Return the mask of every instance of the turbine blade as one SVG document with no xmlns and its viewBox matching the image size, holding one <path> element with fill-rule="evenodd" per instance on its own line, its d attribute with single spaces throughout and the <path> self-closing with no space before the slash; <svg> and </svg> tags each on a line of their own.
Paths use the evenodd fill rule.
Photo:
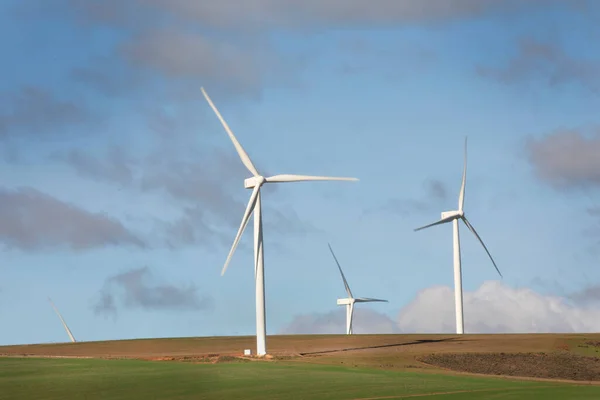
<svg viewBox="0 0 600 400">
<path fill-rule="evenodd" d="M 475 229 L 467 219 L 467 218 L 463 216 L 462 219 L 470 231 L 474 234 L 481 244 L 485 250 L 493 264 L 500 277 L 503 278 L 503 277 L 494 260 L 486 246 L 481 238 Z"/>
<path fill-rule="evenodd" d="M 353 298 L 353 296 L 350 289 L 339 262 L 338 261 L 329 243 L 328 244 L 329 248 L 332 255 L 337 265 L 343 279 L 344 285 L 349 298 Z"/>
<path fill-rule="evenodd" d="M 222 271 L 221 276 L 223 276 L 228 266 L 234 252 L 237 247 L 243 233 L 248 223 L 256 202 L 257 197 L 260 189 L 260 185 L 256 185 L 253 190 L 249 201 L 236 236 L 234 242 L 230 251 L 227 258 Z"/>
<path fill-rule="evenodd" d="M 223 118 L 218 110 L 202 86 L 201 90 L 205 98 L 217 116 L 224 128 L 234 145 L 243 163 L 246 167 L 255 177 L 260 175 L 253 164 L 250 158 L 236 138 L 226 122 Z"/>
<path fill-rule="evenodd" d="M 457 217 L 455 216 L 451 216 L 453 217 L 448 217 L 427 225 L 414 229 L 415 232 L 418 231 L 437 225 L 443 224 L 451 221 Z"/>
<path fill-rule="evenodd" d="M 462 182 L 459 197 L 458 208 L 459 206 L 459 212 L 463 210 L 464 203 L 465 189 L 466 183 L 467 161 L 467 137 L 465 137 L 464 148 L 464 165 L 463 169 Z"/>
<path fill-rule="evenodd" d="M 358 178 L 342 177 L 335 177 L 315 176 L 301 175 L 285 174 L 281 174 L 266 178 L 266 182 L 276 182 L 280 183 L 287 182 L 310 181 L 358 181 Z"/>
<path fill-rule="evenodd" d="M 63 326 L 71 341 L 72 342 L 76 342 L 76 340 L 61 315 L 57 308 L 52 301 L 50 297 L 48 297 L 48 299 L 51 305 L 55 312 L 58 316 Z"/>
<path fill-rule="evenodd" d="M 388 300 L 379 299 L 371 298 L 358 298 L 354 300 L 357 302 L 388 302 Z"/>
</svg>

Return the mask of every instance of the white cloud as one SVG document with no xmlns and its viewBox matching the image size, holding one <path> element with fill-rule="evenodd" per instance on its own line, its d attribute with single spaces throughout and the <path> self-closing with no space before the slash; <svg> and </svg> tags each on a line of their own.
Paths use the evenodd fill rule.
<svg viewBox="0 0 600 400">
<path fill-rule="evenodd" d="M 600 308 L 599 304 L 573 302 L 563 297 L 542 295 L 528 288 L 513 289 L 497 281 L 486 281 L 475 292 L 464 292 L 465 333 L 533 333 L 556 332 L 595 332 L 600 330 Z M 415 299 L 401 310 L 398 317 L 398 323 L 401 331 L 409 333 L 451 333 L 455 331 L 454 290 L 446 286 L 437 286 L 425 289 L 418 293 Z"/>
<path fill-rule="evenodd" d="M 464 292 L 465 333 L 515 333 L 596 332 L 600 330 L 600 288 L 589 288 L 568 297 L 551 296 L 538 293 L 529 288 L 512 288 L 498 281 L 486 281 L 475 292 Z M 355 333 L 360 334 L 373 333 L 455 333 L 454 289 L 447 286 L 434 286 L 420 291 L 414 300 L 400 310 L 396 322 L 386 315 L 368 308 L 355 308 L 353 327 Z M 345 332 L 345 310 L 341 308 L 332 312 L 298 315 L 278 333 L 282 334 L 341 334 Z"/>
</svg>

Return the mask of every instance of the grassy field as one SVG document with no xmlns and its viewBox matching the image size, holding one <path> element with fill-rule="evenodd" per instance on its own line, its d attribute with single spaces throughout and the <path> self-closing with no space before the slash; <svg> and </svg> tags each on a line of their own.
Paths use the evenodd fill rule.
<svg viewBox="0 0 600 400">
<path fill-rule="evenodd" d="M 572 353 L 575 358 L 595 353 L 593 347 L 600 335 L 465 335 L 461 337 L 446 335 L 363 335 L 348 336 L 328 335 L 304 336 L 277 336 L 269 338 L 269 351 L 277 357 L 269 361 L 248 360 L 225 356 L 240 354 L 244 348 L 252 348 L 253 337 L 164 339 L 0 347 L 0 388 L 0 399 L 394 399 L 418 397 L 440 399 L 600 399 L 600 386 L 596 385 L 472 375 L 448 371 L 419 361 L 420 357 L 427 354 L 520 353 L 529 352 Z M 85 356 L 95 358 L 38 358 L 42 357 Z M 173 361 L 148 361 L 168 358 Z M 103 357 L 114 357 L 126 359 L 107 359 Z"/>
<path fill-rule="evenodd" d="M 297 364 L 286 362 L 262 362 L 199 364 L 176 362 L 153 362 L 134 360 L 3 358 L 0 362 L 0 398 L 5 399 L 230 399 L 330 399 L 404 398 L 408 395 L 427 394 L 434 398 L 454 398 L 449 394 L 454 393 L 456 398 L 541 399 L 600 399 L 600 386 L 581 386 L 542 382 L 515 381 L 496 378 L 479 378 L 438 374 L 321 365 Z"/>
</svg>

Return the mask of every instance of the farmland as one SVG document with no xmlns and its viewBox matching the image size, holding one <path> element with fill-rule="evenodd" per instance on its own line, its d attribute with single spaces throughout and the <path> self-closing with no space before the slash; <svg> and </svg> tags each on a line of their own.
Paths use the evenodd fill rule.
<svg viewBox="0 0 600 400">
<path fill-rule="evenodd" d="M 24 399 L 95 398 L 128 399 L 169 398 L 178 399 L 215 398 L 348 399 L 405 398 L 427 395 L 427 398 L 461 399 L 478 398 L 526 399 L 600 398 L 600 363 L 596 356 L 600 347 L 600 335 L 546 335 L 326 335 L 272 336 L 268 338 L 269 357 L 261 360 L 241 357 L 244 348 L 254 348 L 255 337 L 177 338 L 12 346 L 0 347 L 0 399 Z"/>
</svg>

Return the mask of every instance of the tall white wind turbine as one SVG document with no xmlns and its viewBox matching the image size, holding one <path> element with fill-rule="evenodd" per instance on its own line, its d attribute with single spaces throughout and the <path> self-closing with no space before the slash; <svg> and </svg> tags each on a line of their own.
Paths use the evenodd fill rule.
<svg viewBox="0 0 600 400">
<path fill-rule="evenodd" d="M 328 244 L 331 253 L 337 265 L 339 270 L 342 277 L 345 288 L 348 295 L 348 298 L 337 299 L 337 305 L 346 305 L 346 334 L 352 334 L 352 326 L 354 306 L 355 303 L 372 302 L 389 302 L 386 300 L 371 298 L 354 298 L 348 284 L 343 272 L 341 266 L 336 257 L 334 253 L 330 244 Z"/>
<path fill-rule="evenodd" d="M 475 235 L 485 250 L 501 278 L 502 275 L 490 253 L 486 246 L 477 232 L 466 216 L 463 209 L 466 183 L 467 159 L 467 138 L 465 138 L 464 147 L 464 163 L 461 188 L 459 193 L 458 210 L 442 212 L 440 221 L 415 229 L 417 231 L 436 225 L 452 222 L 453 230 L 453 250 L 454 272 L 455 296 L 456 320 L 456 326 L 457 334 L 464 334 L 464 329 L 463 303 L 462 286 L 461 259 L 460 248 L 459 228 L 458 219 L 462 220 L 470 231 Z"/>
<path fill-rule="evenodd" d="M 253 176 L 244 180 L 245 189 L 253 189 L 240 226 L 231 249 L 228 255 L 224 266 L 221 275 L 225 273 L 234 252 L 238 244 L 252 213 L 254 212 L 254 257 L 255 271 L 256 305 L 257 355 L 262 356 L 266 354 L 266 327 L 265 304 L 264 273 L 264 254 L 262 224 L 260 187 L 266 183 L 277 183 L 307 181 L 359 181 L 355 178 L 314 176 L 284 174 L 267 177 L 262 176 L 255 167 L 247 154 L 240 144 L 204 89 L 201 88 L 203 95 L 227 132 L 243 163 Z"/>
<path fill-rule="evenodd" d="M 72 343 L 76 342 L 76 340 L 61 315 L 57 308 L 49 297 L 48 296 L 48 301 L 49 301 L 52 307 L 58 316 Z"/>
</svg>

